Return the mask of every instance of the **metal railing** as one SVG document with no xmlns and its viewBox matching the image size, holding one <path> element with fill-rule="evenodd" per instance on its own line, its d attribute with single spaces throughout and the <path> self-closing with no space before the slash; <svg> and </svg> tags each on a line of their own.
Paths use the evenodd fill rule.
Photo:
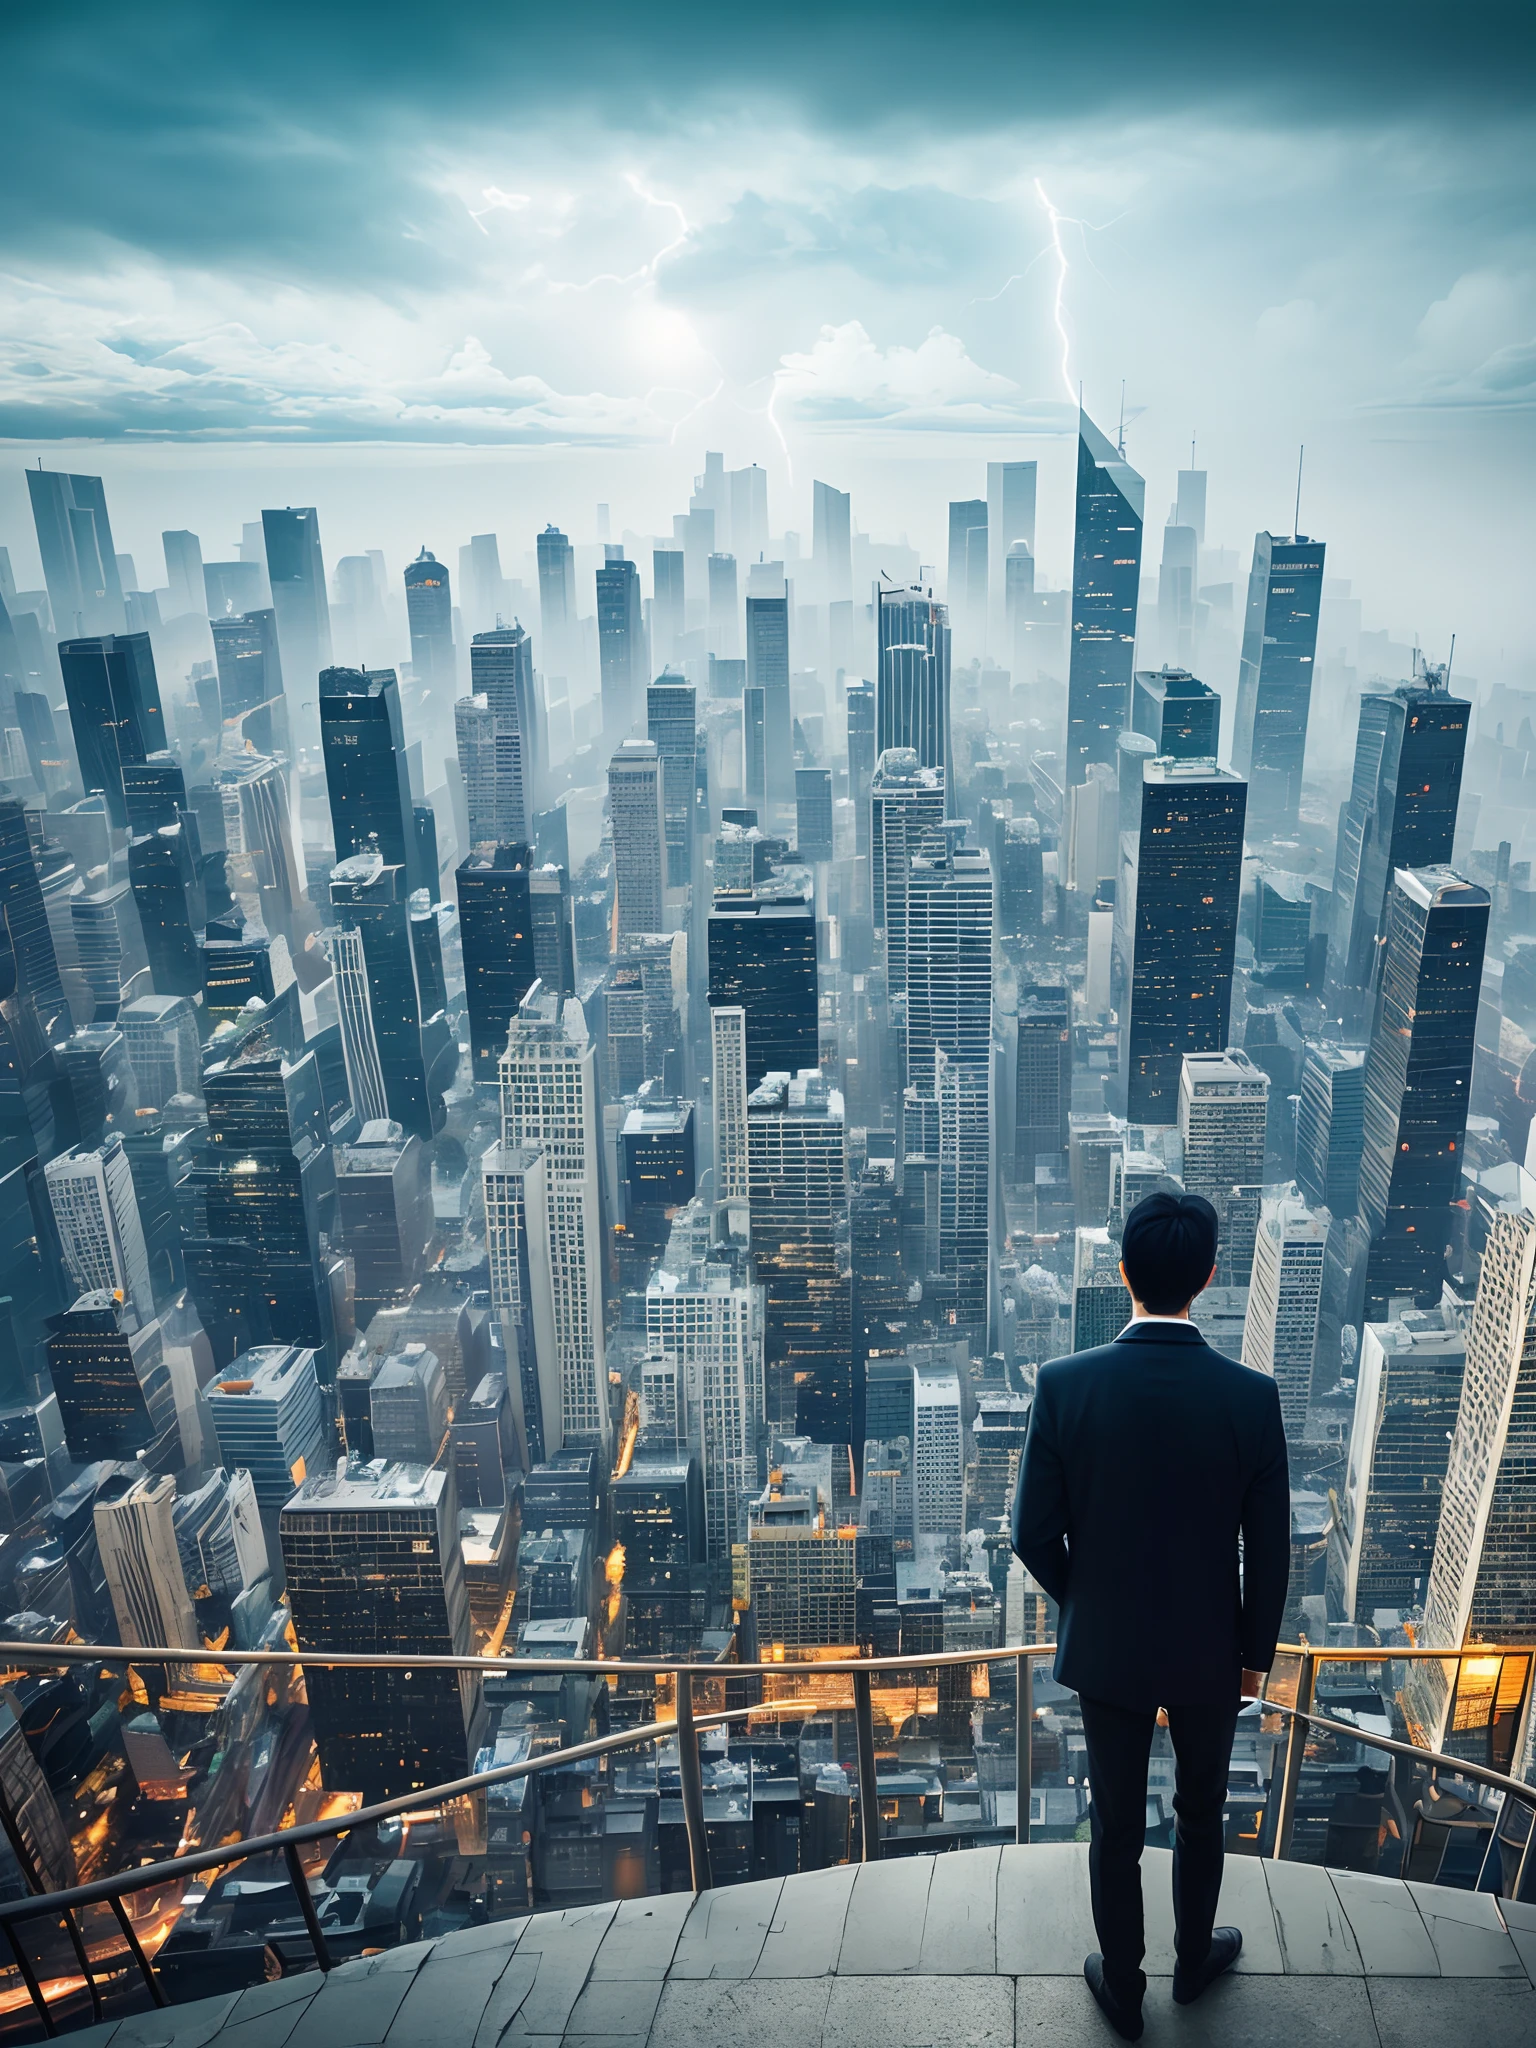
<svg viewBox="0 0 1536 2048">
<path fill-rule="evenodd" d="M 1055 1643 L 883 1657 L 817 1659 L 810 1662 L 702 1664 L 663 1660 L 532 1659 L 221 1650 L 200 1660 L 226 1666 L 464 1672 L 674 1680 L 675 1719 L 656 1719 L 347 1811 L 149 1863 L 54 1892 L 43 1891 L 12 1815 L 0 1796 L 0 1820 L 33 1893 L 0 1905 L 0 1927 L 44 2033 L 53 2038 L 59 2025 L 19 1931 L 32 1922 L 51 1921 L 66 1932 L 96 2019 L 105 2005 L 75 1915 L 87 1907 L 108 1905 L 121 1932 L 126 1956 L 156 2006 L 171 2003 L 124 1903 L 136 1894 L 271 1853 L 282 1856 L 317 1968 L 327 1972 L 335 1963 L 299 1853 L 302 1848 L 594 1757 L 675 1738 L 691 1881 L 695 1894 L 712 1886 L 699 1733 L 753 1718 L 814 1715 L 851 1704 L 801 1696 L 698 1711 L 695 1684 L 730 1679 L 849 1676 L 856 1743 L 860 1860 L 873 1861 L 882 1853 L 872 1679 L 882 1673 L 1013 1664 L 1015 1677 L 1016 1842 L 1031 1840 L 1035 1659 L 1055 1657 Z M 1468 1646 L 1453 1651 L 1406 1648 L 1320 1648 L 1282 1645 L 1277 1657 L 1298 1659 L 1296 1701 L 1260 1698 L 1255 1705 L 1290 1721 L 1283 1759 L 1265 1804 L 1272 1807 L 1270 1857 L 1283 1861 L 1291 1851 L 1308 1734 L 1316 1730 L 1485 1788 L 1532 1814 L 1510 1896 L 1523 1897 L 1536 1879 L 1536 1786 L 1481 1764 L 1400 1741 L 1315 1711 L 1316 1674 L 1324 1664 L 1366 1665 L 1518 1655 L 1536 1657 L 1530 1646 Z M 0 1642 L 0 1662 L 9 1668 L 54 1670 L 67 1665 L 188 1666 L 188 1651 L 170 1647 Z"/>
</svg>

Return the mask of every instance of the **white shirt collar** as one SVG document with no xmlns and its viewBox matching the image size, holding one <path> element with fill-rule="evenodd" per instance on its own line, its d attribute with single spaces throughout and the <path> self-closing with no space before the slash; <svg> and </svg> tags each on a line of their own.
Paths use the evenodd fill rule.
<svg viewBox="0 0 1536 2048">
<path fill-rule="evenodd" d="M 1178 1324 L 1191 1329 L 1197 1328 L 1192 1318 L 1187 1316 L 1149 1314 L 1131 1318 L 1118 1334 L 1116 1342 L 1140 1325 L 1149 1323 L 1162 1324 Z"/>
</svg>

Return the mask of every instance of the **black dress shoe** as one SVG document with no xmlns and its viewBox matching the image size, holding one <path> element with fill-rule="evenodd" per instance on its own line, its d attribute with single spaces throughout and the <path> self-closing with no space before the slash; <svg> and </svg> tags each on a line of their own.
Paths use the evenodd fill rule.
<svg viewBox="0 0 1536 2048">
<path fill-rule="evenodd" d="M 1083 1968 L 1085 1980 L 1096 2002 L 1111 2026 L 1124 2040 L 1138 2041 L 1144 2030 L 1140 1999 L 1133 2005 L 1122 2002 L 1108 1986 L 1104 1971 L 1104 1960 L 1101 1953 L 1095 1952 L 1086 1957 Z"/>
<path fill-rule="evenodd" d="M 1185 2006 L 1194 2003 L 1212 1983 L 1234 1965 L 1241 1951 L 1243 1938 L 1240 1930 L 1234 1927 L 1219 1927 L 1213 1930 L 1210 1949 L 1204 1962 L 1198 1969 L 1187 1970 L 1182 1963 L 1176 1964 L 1172 1986 L 1172 1995 L 1175 2002 Z"/>
</svg>

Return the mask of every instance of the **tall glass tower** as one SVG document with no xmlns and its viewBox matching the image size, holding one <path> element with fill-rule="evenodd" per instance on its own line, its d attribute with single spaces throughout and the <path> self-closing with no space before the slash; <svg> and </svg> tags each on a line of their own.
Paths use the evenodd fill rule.
<svg viewBox="0 0 1536 2048">
<path fill-rule="evenodd" d="M 1089 764 L 1114 765 L 1117 736 L 1128 725 L 1134 660 L 1144 515 L 1145 482 L 1083 412 L 1079 427 L 1066 771 L 1068 785 L 1084 782 Z"/>
<path fill-rule="evenodd" d="M 877 586 L 876 757 L 893 748 L 911 748 L 923 768 L 946 768 L 950 757 L 951 637 L 948 608 L 917 587 L 889 590 Z"/>
<path fill-rule="evenodd" d="M 1262 532 L 1256 535 L 1241 658 L 1233 750 L 1233 768 L 1250 780 L 1253 837 L 1285 835 L 1293 830 L 1298 820 L 1325 558 L 1325 544 L 1299 535 L 1293 539 Z"/>
<path fill-rule="evenodd" d="M 405 567 L 404 578 L 413 670 L 418 684 L 441 690 L 451 690 L 455 674 L 452 595 L 448 568 L 423 546 L 417 558 Z"/>
</svg>

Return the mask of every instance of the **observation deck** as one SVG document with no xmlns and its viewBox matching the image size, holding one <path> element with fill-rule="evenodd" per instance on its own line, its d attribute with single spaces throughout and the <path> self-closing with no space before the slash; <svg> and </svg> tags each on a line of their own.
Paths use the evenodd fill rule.
<svg viewBox="0 0 1536 2048">
<path fill-rule="evenodd" d="M 1113 2041 L 1081 1978 L 1081 1959 L 1094 1947 L 1085 1846 L 1042 1844 L 901 1857 L 701 1892 L 677 1892 L 491 1923 L 218 1997 L 130 2016 L 70 2034 L 84 2048 L 534 2048 L 674 2048 L 1002 2048 L 1011 2043 L 1067 2048 Z M 1237 1969 L 1190 2009 L 1172 2006 L 1171 1853 L 1149 1848 L 1144 1855 L 1149 1977 L 1145 2040 L 1150 2044 L 1329 2044 L 1329 2048 L 1436 2048 L 1461 2039 L 1488 2048 L 1536 2043 L 1536 1907 L 1477 1892 L 1229 1854 L 1218 1919 L 1242 1926 L 1246 1943 Z"/>
</svg>

